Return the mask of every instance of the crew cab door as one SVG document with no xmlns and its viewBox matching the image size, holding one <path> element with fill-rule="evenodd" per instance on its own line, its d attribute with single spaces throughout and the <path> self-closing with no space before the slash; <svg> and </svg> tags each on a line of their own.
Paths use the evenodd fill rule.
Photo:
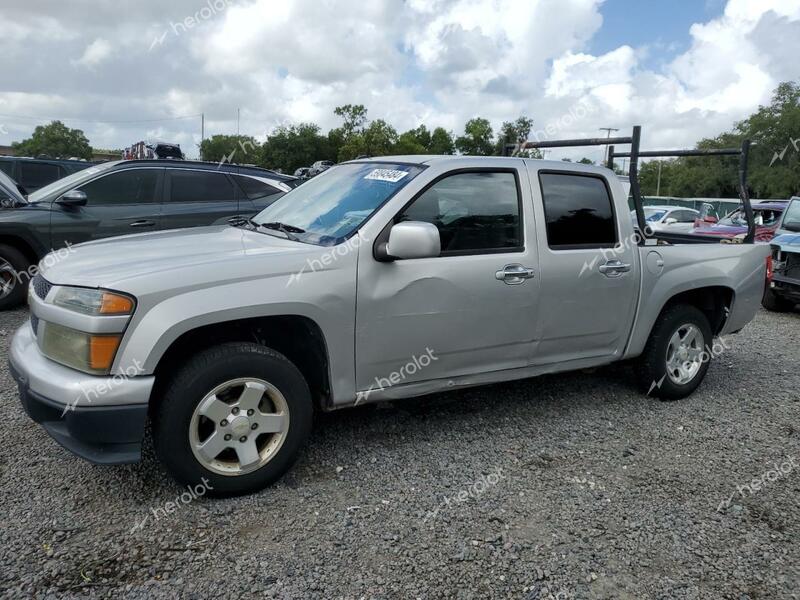
<svg viewBox="0 0 800 600">
<path fill-rule="evenodd" d="M 530 163 L 539 236 L 541 298 L 539 308 L 539 343 L 532 361 L 533 365 L 621 356 L 633 323 L 639 283 L 638 250 L 631 225 L 623 227 L 623 219 L 629 220 L 627 206 L 618 206 L 613 202 L 614 194 L 623 197 L 624 193 L 618 181 L 610 181 L 601 173 L 573 172 L 558 170 L 536 170 L 535 163 Z"/>
<path fill-rule="evenodd" d="M 486 167 L 445 172 L 434 179 L 399 210 L 385 227 L 401 222 L 420 221 L 434 224 L 440 232 L 441 254 L 437 257 L 379 262 L 373 257 L 372 239 L 359 252 L 356 328 L 356 379 L 359 392 L 424 381 L 527 366 L 535 333 L 540 283 L 530 188 L 524 168 Z M 497 165 L 515 164 L 498 159 Z"/>
<path fill-rule="evenodd" d="M 76 188 L 87 195 L 86 204 L 82 206 L 58 204 L 57 198 L 52 204 L 51 219 L 51 244 L 53 248 L 61 248 L 68 242 L 72 244 L 114 236 L 153 231 L 159 229 L 161 191 L 164 169 L 156 167 L 142 167 L 120 169 L 92 180 Z"/>
</svg>

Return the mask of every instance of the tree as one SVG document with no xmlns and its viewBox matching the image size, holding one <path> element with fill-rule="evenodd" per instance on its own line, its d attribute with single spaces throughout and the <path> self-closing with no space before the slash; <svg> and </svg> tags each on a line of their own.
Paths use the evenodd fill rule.
<svg viewBox="0 0 800 600">
<path fill-rule="evenodd" d="M 200 145 L 200 154 L 203 160 L 214 162 L 223 162 L 237 164 L 259 164 L 261 156 L 260 144 L 251 136 L 218 134 L 204 140 Z"/>
<path fill-rule="evenodd" d="M 431 146 L 432 140 L 431 134 L 423 124 L 415 129 L 412 129 L 401 134 L 395 147 L 394 153 L 399 154 L 426 154 Z"/>
<path fill-rule="evenodd" d="M 362 105 L 354 105 L 348 104 L 334 108 L 334 114 L 342 118 L 344 122 L 341 128 L 345 139 L 352 135 L 362 131 L 367 121 L 367 109 Z"/>
<path fill-rule="evenodd" d="M 307 167 L 319 160 L 336 160 L 336 154 L 331 153 L 329 141 L 327 137 L 320 134 L 320 128 L 314 123 L 301 123 L 297 125 L 280 126 L 270 135 L 262 146 L 261 159 L 260 163 L 269 168 L 279 169 L 290 174 L 300 167 Z"/>
<path fill-rule="evenodd" d="M 75 157 L 91 160 L 93 152 L 88 140 L 82 130 L 69 128 L 59 121 L 54 121 L 46 125 L 41 125 L 36 127 L 31 137 L 20 142 L 13 143 L 12 147 L 18 156 L 39 156 L 44 155 L 55 158 L 68 158 Z"/>
<path fill-rule="evenodd" d="M 500 156 L 505 155 L 505 146 L 509 144 L 517 144 L 520 142 L 527 141 L 533 126 L 533 120 L 524 116 L 520 116 L 513 122 L 503 122 L 496 145 L 495 153 Z"/>
<path fill-rule="evenodd" d="M 453 135 L 442 127 L 437 127 L 432 131 L 430 144 L 428 150 L 431 154 L 450 155 L 455 154 L 455 148 Z"/>
<path fill-rule="evenodd" d="M 490 123 L 487 119 L 481 118 L 472 118 L 465 125 L 465 132 L 463 136 L 459 136 L 455 141 L 455 145 L 459 152 L 466 155 L 472 155 L 485 156 L 492 155 L 495 149 L 495 145 L 492 141 L 493 135 L 493 131 Z"/>
<path fill-rule="evenodd" d="M 582 157 L 578 162 L 580 164 L 593 165 L 596 163 L 590 159 L 586 157 Z"/>
</svg>

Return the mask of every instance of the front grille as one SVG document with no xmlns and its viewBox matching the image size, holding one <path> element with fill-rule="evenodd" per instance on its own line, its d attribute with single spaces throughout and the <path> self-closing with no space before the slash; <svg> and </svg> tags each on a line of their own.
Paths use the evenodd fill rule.
<svg viewBox="0 0 800 600">
<path fill-rule="evenodd" d="M 54 286 L 46 280 L 38 273 L 31 281 L 35 294 L 41 299 L 45 299 L 50 290 Z"/>
</svg>

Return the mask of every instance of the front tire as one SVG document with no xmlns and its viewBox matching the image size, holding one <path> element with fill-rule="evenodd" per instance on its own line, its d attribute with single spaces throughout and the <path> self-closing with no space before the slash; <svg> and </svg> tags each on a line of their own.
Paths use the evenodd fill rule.
<svg viewBox="0 0 800 600">
<path fill-rule="evenodd" d="M 0 310 L 6 310 L 15 307 L 25 302 L 29 280 L 28 270 L 32 264 L 17 248 L 4 244 L 0 244 Z"/>
<path fill-rule="evenodd" d="M 158 406 L 153 422 L 153 437 L 156 454 L 173 477 L 181 483 L 206 488 L 206 495 L 229 496 L 256 492 L 276 481 L 292 466 L 310 435 L 313 411 L 310 390 L 300 371 L 283 354 L 254 343 L 225 343 L 200 352 L 179 369 L 168 384 Z"/>
<path fill-rule="evenodd" d="M 659 316 L 637 366 L 637 376 L 640 388 L 648 395 L 667 400 L 675 400 L 687 397 L 700 385 L 706 374 L 713 353 L 711 349 L 713 337 L 707 317 L 694 306 L 682 304 L 670 307 Z"/>
<path fill-rule="evenodd" d="M 762 300 L 762 305 L 768 310 L 774 312 L 787 312 L 793 309 L 795 303 L 777 294 L 771 289 L 767 288 L 764 293 Z"/>
</svg>

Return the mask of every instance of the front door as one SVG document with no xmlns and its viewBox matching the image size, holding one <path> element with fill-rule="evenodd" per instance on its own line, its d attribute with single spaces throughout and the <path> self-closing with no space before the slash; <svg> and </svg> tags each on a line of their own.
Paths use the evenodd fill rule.
<svg viewBox="0 0 800 600">
<path fill-rule="evenodd" d="M 87 201 L 84 206 L 62 205 L 54 202 L 51 214 L 51 242 L 53 248 L 61 248 L 68 242 L 72 244 L 115 236 L 153 231 L 159 229 L 160 213 L 160 194 L 164 168 L 123 168 L 93 180 L 77 188 L 86 193 Z"/>
<path fill-rule="evenodd" d="M 532 164 L 531 180 L 534 186 L 535 208 L 539 223 L 544 223 L 546 231 L 538 236 L 541 263 L 540 341 L 532 361 L 534 365 L 620 356 L 628 339 L 637 300 L 639 276 L 635 254 L 638 248 L 632 233 L 621 233 L 620 220 L 628 217 L 628 213 L 616 215 L 608 180 L 603 175 L 551 171 L 535 171 Z"/>
<path fill-rule="evenodd" d="M 440 232 L 441 256 L 380 263 L 373 258 L 370 242 L 359 251 L 356 346 L 357 388 L 361 392 L 418 382 L 527 366 L 534 340 L 540 285 L 529 180 L 522 168 L 478 168 L 457 170 L 437 178 L 394 218 L 393 222 L 420 221 L 434 224 Z"/>
</svg>

